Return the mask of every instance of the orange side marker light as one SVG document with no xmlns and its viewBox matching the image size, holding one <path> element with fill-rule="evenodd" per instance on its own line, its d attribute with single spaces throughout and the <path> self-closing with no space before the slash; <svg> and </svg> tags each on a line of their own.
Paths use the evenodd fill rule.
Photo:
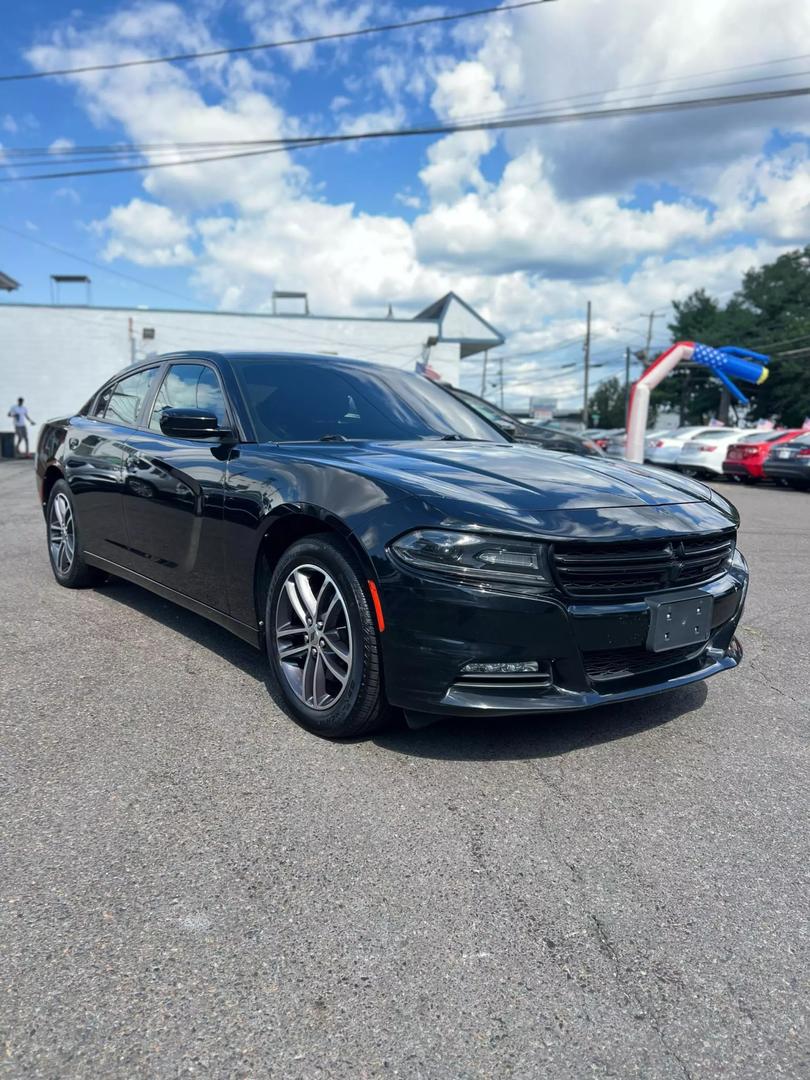
<svg viewBox="0 0 810 1080">
<path fill-rule="evenodd" d="M 377 621 L 378 628 L 381 633 L 385 630 L 385 623 L 378 591 L 376 585 L 373 581 L 369 580 L 368 585 L 372 600 Z"/>
</svg>

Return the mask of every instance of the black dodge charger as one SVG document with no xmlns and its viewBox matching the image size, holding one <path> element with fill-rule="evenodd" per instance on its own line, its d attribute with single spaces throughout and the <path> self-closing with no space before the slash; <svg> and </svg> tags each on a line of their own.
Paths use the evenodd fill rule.
<svg viewBox="0 0 810 1080">
<path fill-rule="evenodd" d="M 658 693 L 736 666 L 742 655 L 735 634 L 747 588 L 747 566 L 735 543 L 738 516 L 731 504 L 699 483 L 631 464 L 553 453 L 506 441 L 493 426 L 422 377 L 357 361 L 286 355 L 203 353 L 171 355 L 123 371 L 105 383 L 77 415 L 45 425 L 38 442 L 37 471 L 51 563 L 57 582 L 70 588 L 92 585 L 110 575 L 127 579 L 211 619 L 268 653 L 274 695 L 298 723 L 323 736 L 351 736 L 377 729 L 395 707 L 416 727 L 441 715 L 478 716 L 576 709 Z"/>
</svg>

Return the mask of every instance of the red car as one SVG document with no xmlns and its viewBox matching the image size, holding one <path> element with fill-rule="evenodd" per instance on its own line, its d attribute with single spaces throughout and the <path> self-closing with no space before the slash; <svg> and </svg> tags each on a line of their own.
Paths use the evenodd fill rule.
<svg viewBox="0 0 810 1080">
<path fill-rule="evenodd" d="M 798 429 L 791 430 L 759 431 L 746 435 L 730 446 L 723 464 L 723 473 L 728 476 L 733 476 L 750 483 L 764 479 L 763 463 L 773 446 L 792 439 L 803 432 Z"/>
</svg>

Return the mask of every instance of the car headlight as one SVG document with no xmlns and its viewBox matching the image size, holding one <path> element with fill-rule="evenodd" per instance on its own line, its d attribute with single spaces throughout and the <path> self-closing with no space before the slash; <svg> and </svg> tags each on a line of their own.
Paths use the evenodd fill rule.
<svg viewBox="0 0 810 1080">
<path fill-rule="evenodd" d="M 459 578 L 480 581 L 506 581 L 552 585 L 545 545 L 530 541 L 436 529 L 417 529 L 402 536 L 391 544 L 391 549 L 398 558 L 412 567 L 433 572 L 450 574 Z"/>
</svg>

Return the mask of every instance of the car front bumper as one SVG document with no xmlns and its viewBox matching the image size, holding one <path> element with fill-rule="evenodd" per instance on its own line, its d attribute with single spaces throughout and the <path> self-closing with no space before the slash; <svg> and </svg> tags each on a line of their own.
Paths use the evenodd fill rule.
<svg viewBox="0 0 810 1080">
<path fill-rule="evenodd" d="M 652 609 L 646 599 L 600 604 L 569 602 L 559 594 L 508 593 L 437 580 L 429 581 L 400 572 L 385 583 L 382 592 L 386 629 L 382 636 L 387 696 L 391 703 L 413 713 L 467 716 L 577 710 L 654 694 L 706 678 L 740 663 L 743 650 L 734 636 L 743 608 L 749 578 L 744 559 L 738 553 L 729 569 L 717 579 L 698 588 L 713 597 L 713 618 L 709 641 L 690 650 L 651 654 L 646 647 Z M 533 685 L 529 676 L 511 680 L 465 679 L 461 670 L 467 663 L 537 661 L 549 677 L 549 685 Z M 693 586 L 657 594 L 655 599 L 676 600 L 696 591 Z"/>
</svg>

